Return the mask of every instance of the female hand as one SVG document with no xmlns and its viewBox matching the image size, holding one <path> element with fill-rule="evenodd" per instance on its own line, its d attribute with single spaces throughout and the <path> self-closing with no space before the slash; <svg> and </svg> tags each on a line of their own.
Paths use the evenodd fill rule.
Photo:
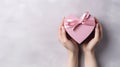
<svg viewBox="0 0 120 67">
<path fill-rule="evenodd" d="M 59 40 L 68 51 L 68 52 L 73 53 L 78 53 L 79 50 L 78 45 L 72 38 L 68 39 L 68 35 L 66 33 L 64 26 L 64 22 L 62 21 L 59 27 L 59 29 L 58 36 Z M 64 20 L 64 19 L 63 18 L 63 20 Z"/>
<path fill-rule="evenodd" d="M 88 41 L 86 40 L 82 45 L 84 46 L 82 48 L 84 52 L 89 51 L 94 51 L 94 47 L 95 47 L 102 37 L 102 28 L 101 24 L 96 21 L 96 24 L 95 31 L 94 35 L 92 39 Z"/>
</svg>

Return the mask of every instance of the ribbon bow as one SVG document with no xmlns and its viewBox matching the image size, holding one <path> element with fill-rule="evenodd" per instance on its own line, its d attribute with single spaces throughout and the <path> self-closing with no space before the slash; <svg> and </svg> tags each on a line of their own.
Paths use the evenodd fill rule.
<svg viewBox="0 0 120 67">
<path fill-rule="evenodd" d="M 84 25 L 82 24 L 92 26 L 94 25 L 90 22 L 87 22 L 87 20 L 90 16 L 89 12 L 85 12 L 87 13 L 84 13 L 80 19 L 74 16 L 70 16 L 66 18 L 65 23 L 65 28 L 73 27 L 73 31 L 74 30 L 80 25 Z"/>
</svg>

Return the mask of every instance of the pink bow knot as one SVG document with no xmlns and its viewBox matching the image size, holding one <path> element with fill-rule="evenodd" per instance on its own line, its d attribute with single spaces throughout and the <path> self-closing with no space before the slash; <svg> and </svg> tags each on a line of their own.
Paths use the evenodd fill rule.
<svg viewBox="0 0 120 67">
<path fill-rule="evenodd" d="M 90 16 L 89 12 L 85 12 L 87 13 L 84 13 L 80 19 L 74 16 L 70 16 L 65 18 L 65 28 L 73 27 L 73 31 L 74 30 L 80 25 L 86 25 L 93 26 L 93 24 L 89 22 L 87 22 L 87 21 Z"/>
</svg>

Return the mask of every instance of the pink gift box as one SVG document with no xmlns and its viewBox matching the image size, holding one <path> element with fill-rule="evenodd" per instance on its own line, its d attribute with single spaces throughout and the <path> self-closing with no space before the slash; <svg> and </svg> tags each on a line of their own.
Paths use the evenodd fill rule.
<svg viewBox="0 0 120 67">
<path fill-rule="evenodd" d="M 89 12 L 85 12 L 80 18 L 77 17 L 72 15 L 65 17 L 64 22 L 64 26 L 66 31 L 76 42 L 80 44 L 86 39 L 87 39 L 87 37 L 91 34 L 94 29 L 96 24 L 95 23 L 95 19 L 91 14 L 90 16 Z"/>
</svg>

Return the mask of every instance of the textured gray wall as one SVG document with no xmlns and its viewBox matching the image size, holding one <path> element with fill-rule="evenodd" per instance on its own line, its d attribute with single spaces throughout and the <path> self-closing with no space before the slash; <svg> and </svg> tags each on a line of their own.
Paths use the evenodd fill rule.
<svg viewBox="0 0 120 67">
<path fill-rule="evenodd" d="M 102 42 L 99 45 L 96 49 L 97 59 L 100 67 L 119 67 L 120 65 L 120 30 L 119 32 L 120 24 L 120 0 L 0 0 L 0 67 L 65 67 L 67 59 L 67 55 L 66 50 L 58 41 L 57 35 L 58 29 L 60 22 L 63 17 L 72 13 L 73 14 L 80 16 L 84 11 L 89 10 L 92 15 L 96 16 L 103 25 L 103 29 L 104 33 Z"/>
</svg>

